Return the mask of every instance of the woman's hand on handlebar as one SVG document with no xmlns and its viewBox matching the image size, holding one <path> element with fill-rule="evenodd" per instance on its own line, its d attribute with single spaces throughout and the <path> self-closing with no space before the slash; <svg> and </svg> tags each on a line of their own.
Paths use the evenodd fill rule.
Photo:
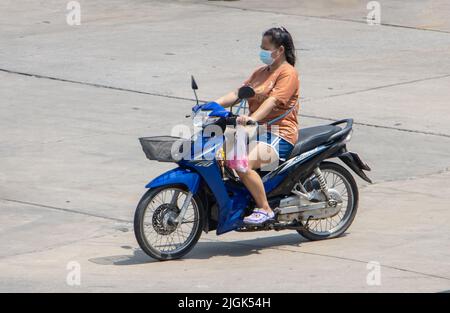
<svg viewBox="0 0 450 313">
<path fill-rule="evenodd" d="M 257 121 L 252 118 L 252 117 L 243 115 L 245 116 L 241 116 L 237 117 L 236 123 L 240 125 L 257 125 Z"/>
</svg>

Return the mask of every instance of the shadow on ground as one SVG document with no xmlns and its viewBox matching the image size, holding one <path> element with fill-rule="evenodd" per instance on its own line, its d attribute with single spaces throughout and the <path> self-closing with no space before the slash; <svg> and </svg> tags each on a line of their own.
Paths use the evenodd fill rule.
<svg viewBox="0 0 450 313">
<path fill-rule="evenodd" d="M 222 241 L 202 241 L 198 242 L 192 251 L 183 258 L 176 261 L 180 261 L 192 259 L 207 259 L 219 256 L 242 257 L 254 254 L 259 254 L 261 250 L 276 248 L 282 246 L 293 246 L 298 247 L 301 243 L 307 240 L 297 234 L 287 234 L 278 236 L 226 242 Z M 148 263 L 160 262 L 151 258 L 139 249 L 133 249 L 133 254 L 131 255 L 119 255 L 102 257 L 89 259 L 90 262 L 102 265 L 136 265 Z M 132 247 L 125 246 L 124 249 L 132 249 Z"/>
</svg>

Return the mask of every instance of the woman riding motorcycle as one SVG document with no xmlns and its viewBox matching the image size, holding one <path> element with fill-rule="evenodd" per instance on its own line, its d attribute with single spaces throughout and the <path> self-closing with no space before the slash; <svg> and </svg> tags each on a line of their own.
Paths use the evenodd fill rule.
<svg viewBox="0 0 450 313">
<path fill-rule="evenodd" d="M 267 164 L 267 160 L 286 160 L 298 138 L 298 124 L 297 115 L 299 107 L 298 103 L 299 93 L 299 80 L 295 64 L 296 60 L 294 44 L 290 33 L 283 27 L 269 29 L 264 33 L 261 44 L 260 59 L 265 65 L 256 69 L 243 85 L 253 87 L 256 96 L 248 99 L 250 116 L 238 116 L 237 123 L 245 126 L 249 120 L 267 125 L 267 131 L 257 137 L 256 143 L 248 153 L 249 167 L 246 172 L 237 172 L 241 180 L 251 193 L 257 206 L 251 215 L 244 218 L 244 222 L 248 224 L 261 224 L 273 218 L 274 214 L 268 203 L 261 177 L 255 170 L 260 168 Z M 237 91 L 233 91 L 214 101 L 225 107 L 230 107 L 238 101 Z"/>
</svg>

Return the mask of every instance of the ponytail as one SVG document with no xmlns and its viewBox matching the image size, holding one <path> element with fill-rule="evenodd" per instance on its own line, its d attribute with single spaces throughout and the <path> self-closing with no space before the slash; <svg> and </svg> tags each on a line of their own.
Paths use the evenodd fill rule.
<svg viewBox="0 0 450 313">
<path fill-rule="evenodd" d="M 271 28 L 264 32 L 262 36 L 267 36 L 271 37 L 271 42 L 278 48 L 283 45 L 285 52 L 285 57 L 287 62 L 293 66 L 295 66 L 296 60 L 295 48 L 291 34 L 283 27 L 274 27 L 276 28 Z"/>
</svg>

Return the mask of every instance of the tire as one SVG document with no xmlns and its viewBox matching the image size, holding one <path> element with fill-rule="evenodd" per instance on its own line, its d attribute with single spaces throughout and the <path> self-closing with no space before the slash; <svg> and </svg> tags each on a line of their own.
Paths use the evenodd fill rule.
<svg viewBox="0 0 450 313">
<path fill-rule="evenodd" d="M 189 252 L 193 248 L 200 238 L 203 228 L 204 219 L 205 215 L 201 200 L 195 194 L 192 198 L 190 205 L 192 205 L 197 222 L 193 222 L 192 234 L 191 232 L 183 245 L 182 245 L 174 251 L 162 251 L 149 241 L 146 235 L 145 228 L 146 213 L 152 201 L 159 195 L 170 190 L 177 190 L 181 193 L 185 194 L 189 191 L 183 186 L 175 185 L 169 185 L 153 189 L 149 189 L 143 196 L 139 202 L 134 217 L 134 230 L 135 236 L 140 247 L 146 254 L 153 258 L 161 261 L 181 258 Z M 155 216 L 155 211 L 160 210 L 159 213 L 163 210 L 179 209 L 178 205 L 172 206 L 169 209 L 169 203 L 163 203 L 153 210 L 152 221 L 148 228 L 154 231 L 157 235 L 161 237 L 161 242 L 166 238 L 173 233 L 177 232 L 177 237 L 180 238 L 178 234 L 177 230 L 182 227 L 182 225 L 176 226 L 174 231 L 166 235 L 158 233 L 157 229 L 161 229 L 162 226 L 155 228 L 155 220 L 160 221 L 163 219 L 159 216 L 167 213 L 160 214 Z M 170 232 L 170 230 L 163 230 L 162 231 Z"/>
<path fill-rule="evenodd" d="M 316 232 L 309 229 L 309 227 L 301 227 L 303 228 L 297 231 L 300 235 L 312 241 L 336 238 L 342 235 L 349 228 L 353 221 L 357 213 L 359 197 L 359 193 L 357 185 L 355 180 L 351 174 L 347 169 L 340 165 L 332 162 L 322 162 L 319 167 L 324 174 L 327 172 L 333 173 L 337 173 L 343 177 L 347 182 L 348 186 L 344 183 L 346 188 L 351 190 L 353 198 L 352 202 L 350 204 L 350 194 L 348 195 L 348 199 L 347 210 L 351 210 L 349 212 L 345 212 L 340 224 L 336 225 L 336 229 L 332 229 L 332 231 L 321 233 Z M 326 221 L 323 218 L 322 221 Z"/>
</svg>

